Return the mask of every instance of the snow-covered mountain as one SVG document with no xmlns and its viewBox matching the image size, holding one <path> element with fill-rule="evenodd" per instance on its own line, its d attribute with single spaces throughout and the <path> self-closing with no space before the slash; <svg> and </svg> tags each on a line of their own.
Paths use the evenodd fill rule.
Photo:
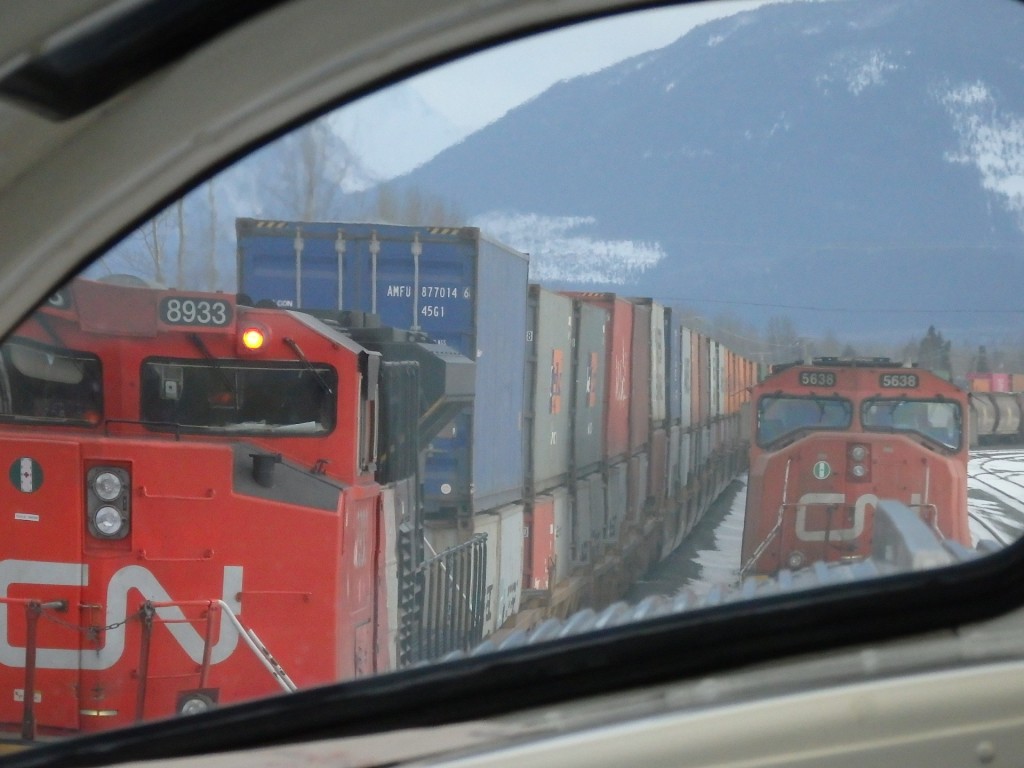
<svg viewBox="0 0 1024 768">
<path fill-rule="evenodd" d="M 399 183 L 451 200 L 491 234 L 532 253 L 536 278 L 695 303 L 709 313 L 727 310 L 756 321 L 777 313 L 791 314 L 808 330 L 852 326 L 870 333 L 936 325 L 979 335 L 1005 331 L 1024 283 L 1024 10 L 1018 3 L 965 0 L 869 0 L 862 2 L 789 3 L 767 6 L 699 27 L 668 47 L 634 58 L 596 74 L 558 84 L 401 179 Z"/>
</svg>

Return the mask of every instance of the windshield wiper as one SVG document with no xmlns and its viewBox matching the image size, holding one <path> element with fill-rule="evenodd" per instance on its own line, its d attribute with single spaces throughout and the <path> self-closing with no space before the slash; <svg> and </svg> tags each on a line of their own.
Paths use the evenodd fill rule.
<svg viewBox="0 0 1024 768">
<path fill-rule="evenodd" d="M 333 396 L 334 392 L 332 388 L 316 368 L 312 365 L 299 346 L 291 337 L 285 337 L 283 340 L 286 345 L 289 346 L 298 358 L 314 376 L 321 387 L 326 394 Z"/>
<path fill-rule="evenodd" d="M 229 378 L 220 365 L 216 357 L 212 355 L 205 343 L 197 333 L 192 333 L 187 336 L 189 340 L 199 351 L 208 362 L 220 378 L 226 389 L 232 396 L 233 400 L 237 403 L 237 398 L 235 390 Z"/>
</svg>

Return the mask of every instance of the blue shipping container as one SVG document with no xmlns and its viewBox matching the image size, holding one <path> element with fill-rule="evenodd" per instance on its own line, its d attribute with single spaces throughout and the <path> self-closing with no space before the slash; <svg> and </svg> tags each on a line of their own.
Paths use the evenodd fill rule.
<svg viewBox="0 0 1024 768">
<path fill-rule="evenodd" d="M 426 511 L 484 511 L 523 498 L 522 414 L 524 405 L 525 337 L 527 321 L 528 256 L 486 239 L 477 228 L 418 227 L 361 223 L 263 221 L 244 218 L 236 221 L 238 257 L 238 290 L 256 301 L 269 300 L 285 308 L 328 310 L 342 309 L 377 313 L 383 325 L 422 331 L 476 361 L 476 406 L 473 412 L 457 419 L 430 444 L 423 481 Z"/>
</svg>

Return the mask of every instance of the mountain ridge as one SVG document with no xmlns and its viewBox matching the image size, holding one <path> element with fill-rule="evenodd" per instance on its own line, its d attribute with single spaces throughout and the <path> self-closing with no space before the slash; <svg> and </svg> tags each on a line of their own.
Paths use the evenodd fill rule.
<svg viewBox="0 0 1024 768">
<path fill-rule="evenodd" d="M 1011 284 L 1024 277 L 1024 189 L 1015 197 L 1016 174 L 1024 178 L 1023 57 L 1017 49 L 1024 14 L 1011 4 L 985 7 L 953 0 L 878 0 L 866 3 L 794 3 L 772 5 L 709 22 L 661 50 L 648 52 L 597 73 L 559 83 L 390 185 L 417 187 L 452 200 L 493 235 L 519 248 L 525 220 L 575 223 L 549 242 L 564 247 L 567 234 L 607 255 L 611 244 L 631 245 L 644 264 L 596 283 L 575 266 L 559 277 L 557 253 L 531 248 L 539 275 L 562 288 L 587 286 L 691 302 L 715 298 L 749 321 L 762 322 L 771 311 L 795 313 L 803 325 L 824 328 L 829 318 L 795 308 L 822 304 L 878 312 L 877 318 L 848 323 L 867 334 L 892 331 L 892 308 L 936 309 L 936 318 L 905 316 L 902 320 L 971 330 L 965 320 L 964 288 L 984 297 L 978 309 L 1015 305 Z M 981 283 L 973 263 L 982 257 L 1006 279 Z M 956 307 L 959 316 L 937 314 Z"/>
</svg>

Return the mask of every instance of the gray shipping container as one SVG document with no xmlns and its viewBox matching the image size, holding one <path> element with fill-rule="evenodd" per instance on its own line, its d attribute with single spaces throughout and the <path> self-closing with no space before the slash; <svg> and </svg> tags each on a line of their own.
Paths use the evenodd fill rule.
<svg viewBox="0 0 1024 768">
<path fill-rule="evenodd" d="M 592 507 L 591 498 L 592 488 L 589 480 L 580 480 L 574 484 L 575 500 L 575 505 L 573 509 L 573 526 L 574 562 L 590 562 L 593 547 L 591 539 Z"/>
<path fill-rule="evenodd" d="M 627 514 L 628 500 L 628 462 L 623 462 L 608 467 L 607 500 L 605 535 L 606 541 L 617 541 L 619 537 L 619 529 Z"/>
<path fill-rule="evenodd" d="M 592 554 L 596 554 L 599 550 L 597 543 L 603 539 L 607 512 L 606 505 L 606 493 L 603 476 L 599 473 L 593 473 L 586 479 L 590 484 L 591 519 L 590 532 Z"/>
<path fill-rule="evenodd" d="M 574 353 L 574 367 L 575 383 L 573 449 L 577 477 L 597 469 L 603 457 L 605 411 L 606 407 L 605 392 L 607 364 L 606 334 L 609 330 L 609 313 L 604 309 L 576 298 L 573 303 L 575 348 Z"/>
<path fill-rule="evenodd" d="M 571 460 L 572 390 L 572 357 L 573 303 L 571 299 L 531 284 L 529 292 L 529 312 L 526 338 L 527 344 L 528 398 L 526 447 L 527 489 L 537 493 L 567 483 Z"/>
</svg>

